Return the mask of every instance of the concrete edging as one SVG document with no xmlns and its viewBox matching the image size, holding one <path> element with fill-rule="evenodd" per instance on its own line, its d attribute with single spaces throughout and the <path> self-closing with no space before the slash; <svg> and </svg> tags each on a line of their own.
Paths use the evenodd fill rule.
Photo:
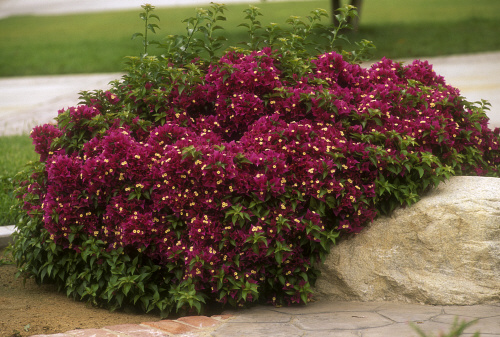
<svg viewBox="0 0 500 337">
<path fill-rule="evenodd" d="M 15 227 L 16 226 L 12 225 L 10 226 L 0 226 L 0 249 L 2 249 L 8 246 L 8 244 L 12 242 L 12 235 L 15 231 Z"/>
</svg>

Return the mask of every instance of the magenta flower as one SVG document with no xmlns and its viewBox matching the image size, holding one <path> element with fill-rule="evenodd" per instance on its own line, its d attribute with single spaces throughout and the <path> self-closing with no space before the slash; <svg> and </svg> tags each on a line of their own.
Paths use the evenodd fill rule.
<svg viewBox="0 0 500 337">
<path fill-rule="evenodd" d="M 45 168 L 24 187 L 25 210 L 42 223 L 51 241 L 69 251 L 83 253 L 85 238 L 99 239 L 107 252 L 123 251 L 161 267 L 159 274 L 164 283 L 156 285 L 170 290 L 178 286 L 192 287 L 212 300 L 236 305 L 263 299 L 275 304 L 301 303 L 310 296 L 309 285 L 315 278 L 315 266 L 339 234 L 359 232 L 380 213 L 390 212 L 395 206 L 414 203 L 421 192 L 452 174 L 498 175 L 500 130 L 489 130 L 487 119 L 461 98 L 458 90 L 448 85 L 427 62 L 416 61 L 406 67 L 385 58 L 366 69 L 347 62 L 334 51 L 306 61 L 311 71 L 294 82 L 282 70 L 281 55 L 269 49 L 246 53 L 228 52 L 211 65 L 192 64 L 194 71 L 179 69 L 138 79 L 129 74 L 111 90 L 88 99 L 88 103 L 60 112 L 57 126 L 46 125 L 35 128 L 31 136 Z"/>
</svg>

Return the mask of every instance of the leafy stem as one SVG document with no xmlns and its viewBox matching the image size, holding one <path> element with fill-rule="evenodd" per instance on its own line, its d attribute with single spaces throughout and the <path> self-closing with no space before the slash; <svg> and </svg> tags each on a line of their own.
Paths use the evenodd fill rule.
<svg viewBox="0 0 500 337">
<path fill-rule="evenodd" d="M 250 8 L 243 10 L 246 15 L 244 19 L 250 20 L 250 24 L 246 23 L 242 23 L 237 26 L 240 26 L 248 28 L 248 33 L 250 38 L 250 42 L 244 43 L 252 50 L 257 50 L 260 41 L 256 33 L 257 29 L 262 29 L 261 24 L 257 17 L 263 15 L 259 10 L 259 8 L 254 6 L 250 6 Z"/>
<path fill-rule="evenodd" d="M 132 39 L 139 37 L 143 37 L 143 41 L 144 51 L 142 57 L 147 56 L 148 52 L 148 47 L 150 43 L 148 37 L 148 31 L 156 33 L 155 29 L 159 29 L 159 25 L 150 22 L 151 19 L 156 19 L 160 21 L 159 17 L 155 14 L 150 13 L 154 11 L 155 7 L 149 4 L 141 5 L 141 7 L 145 10 L 138 15 L 145 22 L 144 29 L 144 33 L 136 33 L 132 35 Z"/>
</svg>

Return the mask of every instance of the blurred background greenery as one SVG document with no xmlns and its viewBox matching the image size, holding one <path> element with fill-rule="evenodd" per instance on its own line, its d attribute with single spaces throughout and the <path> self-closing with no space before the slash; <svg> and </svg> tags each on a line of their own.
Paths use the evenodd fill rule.
<svg viewBox="0 0 500 337">
<path fill-rule="evenodd" d="M 34 151 L 34 147 L 31 143 L 31 139 L 25 135 L 16 135 L 14 136 L 6 136 L 0 137 L 0 222 L 0 226 L 13 225 L 17 223 L 20 213 L 18 209 L 12 207 L 15 203 L 13 183 L 13 179 L 17 173 L 24 167 L 27 162 L 38 160 L 39 156 Z"/>
<path fill-rule="evenodd" d="M 16 76 L 79 73 L 116 72 L 123 71 L 123 61 L 125 56 L 141 54 L 141 40 L 130 41 L 132 34 L 144 30 L 138 14 L 142 9 L 137 10 L 99 13 L 50 16 L 16 16 L 0 20 L 0 76 Z M 358 32 L 348 34 L 352 40 L 366 39 L 373 41 L 377 47 L 374 58 L 379 59 L 384 56 L 394 59 L 407 58 L 422 58 L 434 56 L 500 50 L 500 0 L 407 0 L 403 1 L 385 0 L 363 0 Z M 293 1 L 289 2 L 268 0 L 256 4 L 264 15 L 261 19 L 263 26 L 275 21 L 285 28 L 285 21 L 290 15 L 307 16 L 312 9 L 321 8 L 331 11 L 333 0 Z M 160 39 L 167 34 L 184 34 L 186 25 L 181 20 L 195 15 L 194 7 L 157 8 L 156 13 L 161 19 L 159 25 L 161 29 L 153 38 Z M 245 4 L 229 4 L 224 34 L 228 37 L 228 45 L 234 45 L 244 40 L 244 28 L 235 27 L 244 20 L 243 10 L 249 6 Z M 153 47 L 149 53 L 154 53 Z M 345 0 L 340 3 L 350 2 Z"/>
</svg>

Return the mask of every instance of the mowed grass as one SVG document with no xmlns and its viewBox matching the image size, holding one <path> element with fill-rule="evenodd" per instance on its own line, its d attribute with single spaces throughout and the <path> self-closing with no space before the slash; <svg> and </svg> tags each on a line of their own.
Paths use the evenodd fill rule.
<svg viewBox="0 0 500 337">
<path fill-rule="evenodd" d="M 432 1 L 432 0 L 381 1 L 365 0 L 358 37 L 373 41 L 377 48 L 375 56 L 379 59 L 384 56 L 391 58 L 415 58 L 500 50 L 500 1 L 491 0 L 481 1 L 449 0 Z"/>
<path fill-rule="evenodd" d="M 79 73 L 110 72 L 123 71 L 124 56 L 138 56 L 142 49 L 140 39 L 131 41 L 132 33 L 144 31 L 138 13 L 143 9 L 139 8 L 135 11 L 127 11 L 57 16 L 22 16 L 6 18 L 0 21 L 0 76 L 12 76 Z M 471 1 L 467 0 L 407 0 L 403 1 L 383 0 L 365 0 L 362 10 L 360 30 L 349 37 L 355 41 L 364 38 L 373 41 L 377 48 L 374 57 L 378 59 L 384 56 L 391 58 L 419 58 L 442 55 L 500 50 L 500 0 Z M 268 1 L 256 4 L 265 16 L 260 17 L 263 25 L 273 22 L 280 23 L 283 28 L 287 26 L 285 22 L 290 15 L 307 16 L 315 7 L 330 10 L 330 0 L 279 2 Z M 160 39 L 169 34 L 185 34 L 185 25 L 181 20 L 195 15 L 195 7 L 175 7 L 155 10 L 161 19 L 159 23 L 161 30 L 152 39 Z M 245 29 L 236 25 L 243 22 L 244 12 L 248 4 L 227 5 L 227 22 L 222 23 L 229 45 L 235 45 L 245 39 Z M 152 47 L 149 54 L 161 54 Z"/>
<path fill-rule="evenodd" d="M 12 210 L 11 206 L 15 204 L 13 179 L 18 172 L 30 161 L 36 161 L 40 157 L 34 152 L 34 148 L 31 142 L 31 138 L 26 135 L 20 135 L 18 136 L 4 136 L 0 137 L 0 226 L 16 224 L 19 214 L 17 210 Z"/>
</svg>

